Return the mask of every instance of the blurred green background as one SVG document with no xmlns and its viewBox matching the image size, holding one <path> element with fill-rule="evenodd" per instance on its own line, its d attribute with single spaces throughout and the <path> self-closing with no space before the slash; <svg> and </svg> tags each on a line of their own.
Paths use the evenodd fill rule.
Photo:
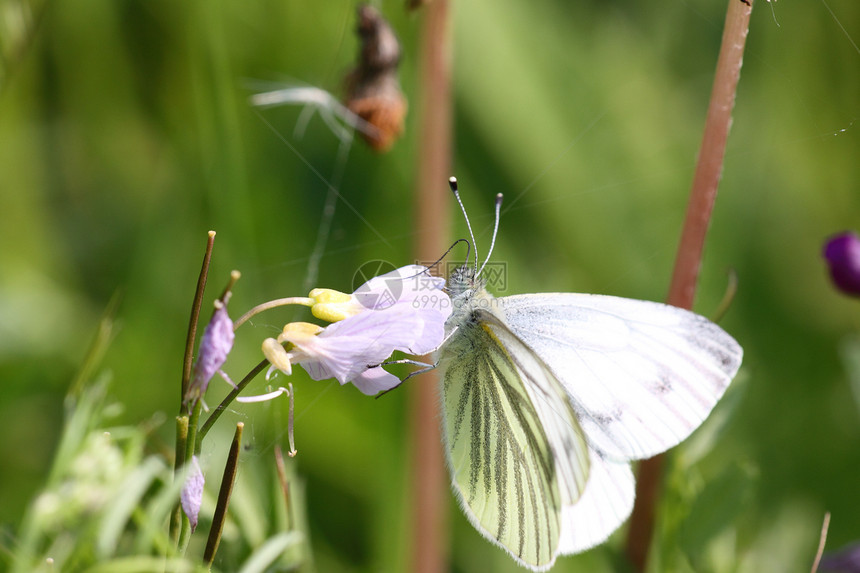
<svg viewBox="0 0 860 573">
<path fill-rule="evenodd" d="M 233 267 L 243 272 L 230 305 L 234 317 L 263 300 L 301 295 L 330 177 L 343 168 L 339 202 L 316 284 L 349 291 L 354 270 L 371 259 L 407 264 L 417 236 L 413 193 L 420 134 L 417 130 L 418 40 L 422 13 L 406 14 L 402 1 L 378 3 L 404 44 L 401 80 L 411 106 L 404 138 L 384 156 L 355 141 L 344 164 L 338 157 L 338 141 L 317 117 L 299 139 L 294 133 L 299 107 L 253 111 L 247 98 L 265 82 L 306 82 L 338 93 L 357 52 L 353 1 L 280 1 L 0 0 L 0 406 L 0 521 L 8 538 L 48 470 L 62 423 L 62 400 L 110 300 L 117 294 L 119 331 L 102 365 L 112 374 L 112 396 L 126 406 L 117 424 L 161 418 L 152 449 L 172 443 L 183 347 L 191 300 L 208 229 L 218 232 L 204 317 Z M 661 570 L 808 571 L 825 509 L 833 512 L 828 548 L 860 539 L 860 403 L 843 356 L 860 327 L 860 304 L 833 291 L 819 252 L 826 236 L 860 226 L 860 5 L 854 0 L 756 1 L 721 186 L 705 255 L 696 310 L 710 315 L 726 290 L 728 268 L 739 275 L 738 295 L 722 324 L 746 349 L 743 371 L 705 428 L 670 457 L 656 556 Z M 493 260 L 507 264 L 507 292 L 581 291 L 657 300 L 665 299 L 708 102 L 727 3 L 697 0 L 670 3 L 467 0 L 453 2 L 455 173 L 485 254 L 494 193 L 504 192 L 507 204 Z M 305 480 L 311 539 L 317 571 L 399 571 L 407 568 L 410 491 L 407 390 L 374 400 L 333 382 L 312 382 L 299 373 L 291 379 L 296 388 L 297 473 Z M 470 527 L 450 495 L 449 538 L 453 571 L 521 571 Z M 273 443 L 285 441 L 286 400 L 234 408 L 229 417 L 246 422 L 247 462 L 270 462 Z M 264 315 L 240 331 L 226 371 L 237 380 L 260 359 L 259 343 L 302 313 L 286 310 Z M 601 548 L 560 561 L 554 571 L 621 570 L 622 532 Z M 207 402 L 214 406 L 228 387 L 216 379 Z M 452 212 L 458 236 L 466 235 L 460 216 Z M 260 378 L 250 392 L 267 388 Z"/>
</svg>

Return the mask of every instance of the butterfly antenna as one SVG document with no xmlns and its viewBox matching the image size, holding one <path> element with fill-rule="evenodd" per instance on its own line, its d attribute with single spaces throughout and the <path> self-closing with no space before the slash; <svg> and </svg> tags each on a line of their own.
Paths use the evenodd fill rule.
<svg viewBox="0 0 860 573">
<path fill-rule="evenodd" d="M 458 183 L 456 177 L 449 177 L 449 185 L 460 207 L 465 219 L 475 251 L 475 267 L 477 271 L 478 263 L 477 248 L 474 235 L 472 229 L 468 216 L 459 194 L 458 187 Z M 467 258 L 466 263 L 468 263 L 468 250 L 467 253 Z"/>
<path fill-rule="evenodd" d="M 445 252 L 442 256 L 433 263 L 429 265 L 425 265 L 430 269 L 436 266 L 461 242 L 466 243 L 467 247 L 466 260 L 468 261 L 469 254 L 471 246 L 468 240 L 460 238 L 455 241 Z"/>
<path fill-rule="evenodd" d="M 498 193 L 496 197 L 495 206 L 495 217 L 494 228 L 489 251 L 485 261 L 475 275 L 479 276 L 489 261 L 495 244 L 500 220 L 500 210 L 503 198 L 503 194 Z"/>
</svg>

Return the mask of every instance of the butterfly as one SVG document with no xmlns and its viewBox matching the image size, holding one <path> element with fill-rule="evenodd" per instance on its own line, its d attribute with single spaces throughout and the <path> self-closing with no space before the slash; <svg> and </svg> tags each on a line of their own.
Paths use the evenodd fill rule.
<svg viewBox="0 0 860 573">
<path fill-rule="evenodd" d="M 480 274 L 487 262 L 479 268 L 466 265 L 453 272 L 446 285 L 454 308 L 445 325 L 446 339 L 436 353 L 441 382 L 442 434 L 454 491 L 466 516 L 480 533 L 509 553 L 518 563 L 536 572 L 550 569 L 558 555 L 581 552 L 606 540 L 629 516 L 634 502 L 634 479 L 629 462 L 654 456 L 680 443 L 705 420 L 737 372 L 742 359 L 742 348 L 728 333 L 702 316 L 665 304 L 602 295 L 558 293 L 516 295 L 497 298 L 488 293 Z M 501 202 L 500 194 L 496 202 L 496 236 Z M 454 177 L 450 184 L 462 208 Z"/>
</svg>

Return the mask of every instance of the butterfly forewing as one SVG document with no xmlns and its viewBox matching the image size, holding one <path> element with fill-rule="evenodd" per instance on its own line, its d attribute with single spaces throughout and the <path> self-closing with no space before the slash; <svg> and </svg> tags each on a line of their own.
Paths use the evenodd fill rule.
<svg viewBox="0 0 860 573">
<path fill-rule="evenodd" d="M 613 459 L 641 459 L 666 450 L 682 441 L 706 418 L 739 368 L 743 351 L 735 340 L 712 322 L 693 313 L 663 304 L 607 296 L 572 294 L 536 294 L 498 298 L 510 329 L 545 361 L 567 391 L 591 446 Z"/>
<path fill-rule="evenodd" d="M 489 312 L 477 310 L 472 315 L 472 319 L 460 325 L 441 352 L 440 365 L 443 370 L 443 428 L 453 483 L 466 513 L 479 531 L 506 549 L 521 563 L 533 569 L 545 569 L 553 563 L 558 547 L 562 506 L 574 502 L 582 495 L 588 475 L 588 454 L 584 437 L 560 384 L 538 358 L 508 330 L 504 323 Z"/>
</svg>

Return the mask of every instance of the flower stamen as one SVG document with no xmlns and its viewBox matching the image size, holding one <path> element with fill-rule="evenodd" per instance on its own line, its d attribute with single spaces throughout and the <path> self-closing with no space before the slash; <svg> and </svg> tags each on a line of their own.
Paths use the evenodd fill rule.
<svg viewBox="0 0 860 573">
<path fill-rule="evenodd" d="M 234 331 L 244 323 L 257 314 L 270 309 L 293 304 L 311 307 L 315 304 L 314 299 L 305 297 L 287 297 L 266 302 L 256 306 L 249 310 L 235 321 L 233 327 Z"/>
</svg>

